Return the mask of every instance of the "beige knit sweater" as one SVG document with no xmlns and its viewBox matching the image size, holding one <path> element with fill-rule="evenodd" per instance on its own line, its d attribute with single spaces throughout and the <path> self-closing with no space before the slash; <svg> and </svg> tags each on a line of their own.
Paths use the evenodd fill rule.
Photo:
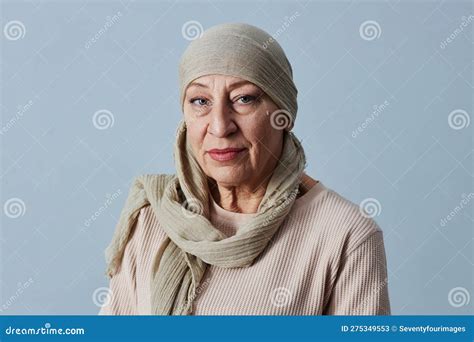
<svg viewBox="0 0 474 342">
<path fill-rule="evenodd" d="M 373 219 L 364 217 L 359 211 L 359 207 L 319 182 L 296 201 L 290 213 L 264 251 L 254 262 L 251 267 L 226 269 L 210 265 L 197 291 L 192 314 L 197 315 L 390 315 L 386 262 L 382 231 Z M 147 315 L 151 314 L 150 299 L 150 278 L 152 274 L 153 257 L 166 237 L 158 219 L 149 205 L 142 209 L 124 253 L 120 270 L 110 281 L 110 299 L 102 306 L 99 315 Z M 254 215 L 229 212 L 220 207 L 214 201 L 211 205 L 211 222 L 229 236 L 235 234 L 239 226 Z"/>
</svg>

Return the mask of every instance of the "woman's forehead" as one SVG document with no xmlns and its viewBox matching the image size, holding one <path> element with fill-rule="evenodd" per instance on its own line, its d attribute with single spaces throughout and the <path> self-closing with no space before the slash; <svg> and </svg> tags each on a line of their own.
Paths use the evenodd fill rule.
<svg viewBox="0 0 474 342">
<path fill-rule="evenodd" d="M 211 87 L 214 83 L 218 82 L 220 84 L 225 84 L 228 88 L 233 88 L 245 86 L 253 86 L 258 87 L 254 83 L 239 77 L 228 75 L 215 74 L 209 75 L 202 76 L 194 80 L 189 84 L 188 89 L 192 87 L 196 87 L 207 88 Z"/>
</svg>

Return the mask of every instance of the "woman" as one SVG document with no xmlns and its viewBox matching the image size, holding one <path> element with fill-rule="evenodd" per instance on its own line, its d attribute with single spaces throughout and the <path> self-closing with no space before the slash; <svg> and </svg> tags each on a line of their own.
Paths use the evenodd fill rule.
<svg viewBox="0 0 474 342">
<path fill-rule="evenodd" d="M 303 148 L 291 131 L 297 112 L 297 90 L 293 82 L 292 68 L 279 44 L 263 30 L 246 24 L 223 24 L 210 29 L 189 45 L 180 62 L 181 101 L 184 118 L 178 130 L 175 149 L 176 175 L 146 175 L 135 178 L 112 241 L 106 252 L 110 279 L 110 299 L 101 309 L 101 314 L 129 315 L 144 314 L 173 315 L 357 315 L 390 314 L 384 246 L 382 232 L 375 222 L 359 211 L 358 207 L 304 173 L 306 161 Z"/>
</svg>

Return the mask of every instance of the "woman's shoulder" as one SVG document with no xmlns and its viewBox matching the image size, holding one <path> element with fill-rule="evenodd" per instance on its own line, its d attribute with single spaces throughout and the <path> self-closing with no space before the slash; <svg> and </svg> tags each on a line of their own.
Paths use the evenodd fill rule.
<svg viewBox="0 0 474 342">
<path fill-rule="evenodd" d="M 333 189 L 319 181 L 306 193 L 297 200 L 295 214 L 300 216 L 309 218 L 313 232 L 319 235 L 324 235 L 332 241 L 339 241 L 345 246 L 346 252 L 350 252 L 374 234 L 382 231 L 378 224 L 374 219 L 374 212 L 370 215 L 366 212 L 363 205 L 357 205 Z"/>
<path fill-rule="evenodd" d="M 134 178 L 130 187 L 128 199 L 127 199 L 123 210 L 126 210 L 129 206 L 128 200 L 136 201 L 136 198 L 144 198 L 141 205 L 136 217 L 134 221 L 132 229 L 129 236 L 130 241 L 135 241 L 135 245 L 140 246 L 144 243 L 149 243 L 153 241 L 158 241 L 164 239 L 164 233 L 160 226 L 160 224 L 155 211 L 153 207 L 146 198 L 150 193 L 162 195 L 166 186 L 174 177 L 174 175 L 164 174 L 141 174 Z"/>
</svg>

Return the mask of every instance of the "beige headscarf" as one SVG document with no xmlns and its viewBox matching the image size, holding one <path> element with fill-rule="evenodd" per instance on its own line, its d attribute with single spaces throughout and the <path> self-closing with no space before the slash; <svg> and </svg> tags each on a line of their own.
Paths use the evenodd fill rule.
<svg viewBox="0 0 474 342">
<path fill-rule="evenodd" d="M 290 130 L 296 117 L 297 105 L 297 91 L 292 79 L 292 69 L 280 45 L 264 31 L 251 25 L 237 23 L 220 25 L 211 28 L 189 45 L 181 60 L 179 73 L 181 85 L 181 104 L 187 86 L 195 79 L 204 75 L 215 74 L 234 75 L 253 82 L 269 95 L 280 108 L 276 116 L 269 118 L 275 129 L 285 129 L 282 155 L 272 174 L 263 199 L 254 218 L 231 237 L 227 237 L 209 222 L 210 195 L 207 176 L 200 167 L 186 139 L 186 126 L 183 120 L 178 128 L 174 153 L 177 175 L 145 175 L 137 177 L 134 181 L 122 212 L 112 241 L 106 251 L 107 273 L 111 278 L 119 269 L 125 246 L 129 238 L 141 208 L 150 205 L 168 238 L 156 253 L 151 285 L 153 314 L 166 315 L 184 315 L 192 313 L 192 303 L 196 296 L 196 292 L 208 264 L 226 268 L 249 267 L 265 248 L 291 209 L 294 203 L 306 161 L 302 146 Z M 286 116 L 282 119 L 277 116 L 281 114 Z"/>
</svg>

